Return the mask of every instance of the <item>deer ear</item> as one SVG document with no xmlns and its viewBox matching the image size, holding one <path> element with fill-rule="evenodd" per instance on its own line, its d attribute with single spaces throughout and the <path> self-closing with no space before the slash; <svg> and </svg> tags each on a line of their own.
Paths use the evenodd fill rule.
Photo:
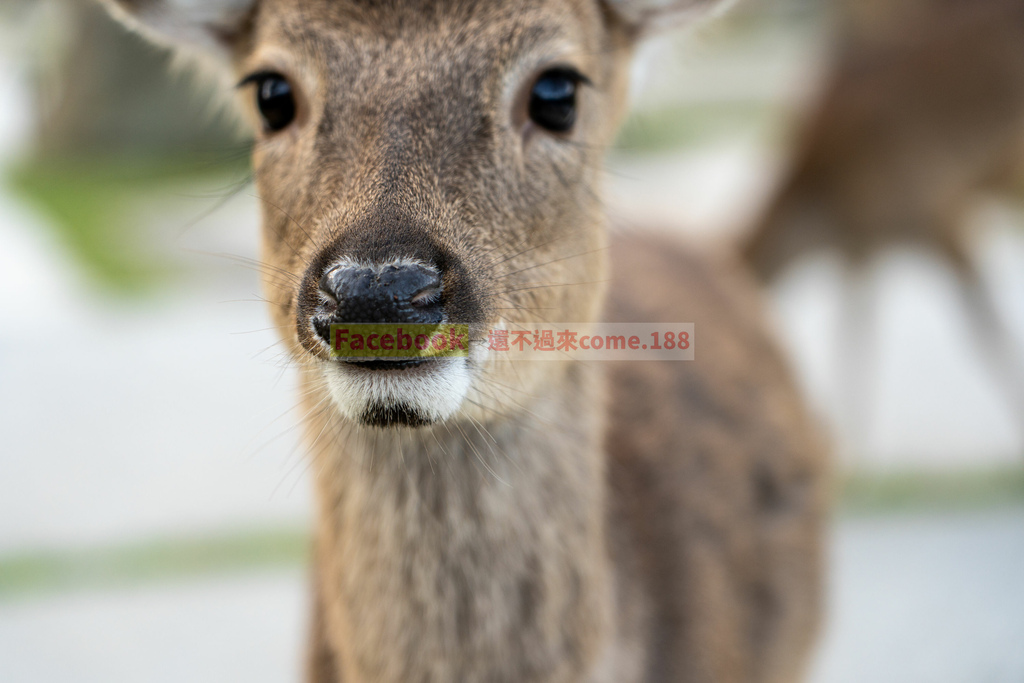
<svg viewBox="0 0 1024 683">
<path fill-rule="evenodd" d="M 131 27 L 142 32 L 158 42 L 229 56 L 234 45 L 245 33 L 259 0 L 100 0 L 118 18 Z"/>
<path fill-rule="evenodd" d="M 730 0 L 605 0 L 606 5 L 616 17 L 639 34 L 643 35 L 678 26 L 689 24 L 712 12 L 724 8 Z"/>
</svg>

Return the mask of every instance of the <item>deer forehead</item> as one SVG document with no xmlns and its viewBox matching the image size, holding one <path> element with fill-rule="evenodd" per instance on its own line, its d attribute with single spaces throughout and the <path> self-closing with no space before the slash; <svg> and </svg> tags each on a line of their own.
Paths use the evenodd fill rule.
<svg viewBox="0 0 1024 683">
<path fill-rule="evenodd" d="M 528 76 L 537 65 L 557 60 L 568 60 L 583 68 L 596 68 L 599 56 L 609 56 L 597 3 L 592 0 L 549 0 L 414 2 L 369 3 L 352 0 L 263 0 L 254 16 L 248 53 L 238 62 L 242 71 L 268 65 L 292 69 L 309 82 L 303 83 L 333 97 L 366 100 L 374 89 L 393 88 L 387 94 L 396 99 L 409 95 L 408 89 L 436 85 L 447 88 L 448 94 L 469 93 L 485 98 L 504 83 Z M 350 89 L 342 92 L 338 88 L 342 83 Z M 587 74 L 594 79 L 602 74 Z"/>
<path fill-rule="evenodd" d="M 335 0 L 250 0 L 256 22 L 274 17 L 284 20 L 301 33 L 302 28 L 328 31 L 351 38 L 383 36 L 392 40 L 413 35 L 426 35 L 431 32 L 470 31 L 483 42 L 502 36 L 509 26 L 535 24 L 551 26 L 568 25 L 581 18 L 598 16 L 599 0 L 393 0 L 387 1 Z"/>
<path fill-rule="evenodd" d="M 675 24 L 684 24 L 727 4 L 727 0 L 100 0 L 126 23 L 142 31 L 155 40 L 222 56 L 246 54 L 257 44 L 283 36 L 286 27 L 291 37 L 317 39 L 326 31 L 353 40 L 385 36 L 395 38 L 460 30 L 478 40 L 495 46 L 508 37 L 510 27 L 529 24 L 564 29 L 583 28 L 578 37 L 592 40 L 600 36 L 602 27 L 615 28 L 617 45 L 631 44 L 648 33 Z"/>
</svg>

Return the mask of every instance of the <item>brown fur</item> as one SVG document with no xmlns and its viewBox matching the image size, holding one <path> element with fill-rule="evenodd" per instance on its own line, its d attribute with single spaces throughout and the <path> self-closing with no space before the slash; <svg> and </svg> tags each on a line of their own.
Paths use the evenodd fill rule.
<svg viewBox="0 0 1024 683">
<path fill-rule="evenodd" d="M 602 156 L 622 115 L 629 56 L 640 27 L 593 0 L 451 1 L 264 0 L 250 18 L 252 34 L 233 47 L 238 74 L 269 67 L 286 74 L 300 91 L 299 121 L 291 129 L 258 139 L 253 160 L 264 213 L 265 286 L 279 331 L 300 367 L 317 496 L 315 596 L 309 677 L 317 682 L 509 681 L 623 683 L 634 681 L 793 681 L 800 677 L 817 620 L 824 502 L 823 454 L 777 352 L 763 331 L 753 289 L 731 270 L 683 251 L 668 241 L 634 235 L 609 245 L 599 198 Z M 613 320 L 696 322 L 696 361 L 687 363 L 499 363 L 474 368 L 473 384 L 457 415 L 426 427 L 374 429 L 340 415 L 324 378 L 331 363 L 310 332 L 308 317 L 318 275 L 337 256 L 430 258 L 445 262 L 446 309 L 467 322 L 596 321 L 610 289 Z M 565 139 L 523 128 L 522 89 L 545 63 L 572 63 L 594 82 L 581 93 L 579 123 Z M 616 270 L 609 286 L 609 250 Z"/>
<path fill-rule="evenodd" d="M 620 363 L 611 367 L 609 447 L 612 533 L 634 579 L 646 588 L 646 595 L 630 597 L 647 611 L 642 630 L 656 647 L 646 650 L 644 681 L 797 681 L 818 619 L 824 505 L 822 449 L 809 426 L 785 366 L 765 332 L 750 282 L 739 275 L 736 266 L 683 251 L 665 238 L 622 243 L 613 262 L 615 277 L 609 317 L 614 320 L 694 320 L 696 361 L 689 363 Z M 660 290 L 666 295 L 655 298 L 649 292 Z"/>
</svg>

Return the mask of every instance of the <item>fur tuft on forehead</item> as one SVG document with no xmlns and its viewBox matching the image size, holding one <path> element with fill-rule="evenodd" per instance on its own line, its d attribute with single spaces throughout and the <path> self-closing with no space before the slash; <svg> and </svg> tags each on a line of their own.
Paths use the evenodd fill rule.
<svg viewBox="0 0 1024 683">
<path fill-rule="evenodd" d="M 146 34 L 158 42 L 180 46 L 184 45 L 206 52 L 227 56 L 233 43 L 242 35 L 260 0 L 99 0 L 111 9 L 113 14 L 129 26 Z"/>
</svg>

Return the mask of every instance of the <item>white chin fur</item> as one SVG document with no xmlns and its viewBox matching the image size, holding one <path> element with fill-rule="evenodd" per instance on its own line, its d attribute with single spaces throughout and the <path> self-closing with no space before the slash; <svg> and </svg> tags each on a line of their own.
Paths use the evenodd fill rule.
<svg viewBox="0 0 1024 683">
<path fill-rule="evenodd" d="M 471 372 L 466 358 L 449 358 L 406 369 L 388 370 L 368 370 L 336 362 L 329 363 L 325 369 L 325 378 L 332 398 L 340 413 L 348 419 L 360 422 L 372 407 L 402 406 L 415 414 L 424 422 L 431 423 L 446 420 L 458 411 L 468 392 L 471 382 Z"/>
</svg>

